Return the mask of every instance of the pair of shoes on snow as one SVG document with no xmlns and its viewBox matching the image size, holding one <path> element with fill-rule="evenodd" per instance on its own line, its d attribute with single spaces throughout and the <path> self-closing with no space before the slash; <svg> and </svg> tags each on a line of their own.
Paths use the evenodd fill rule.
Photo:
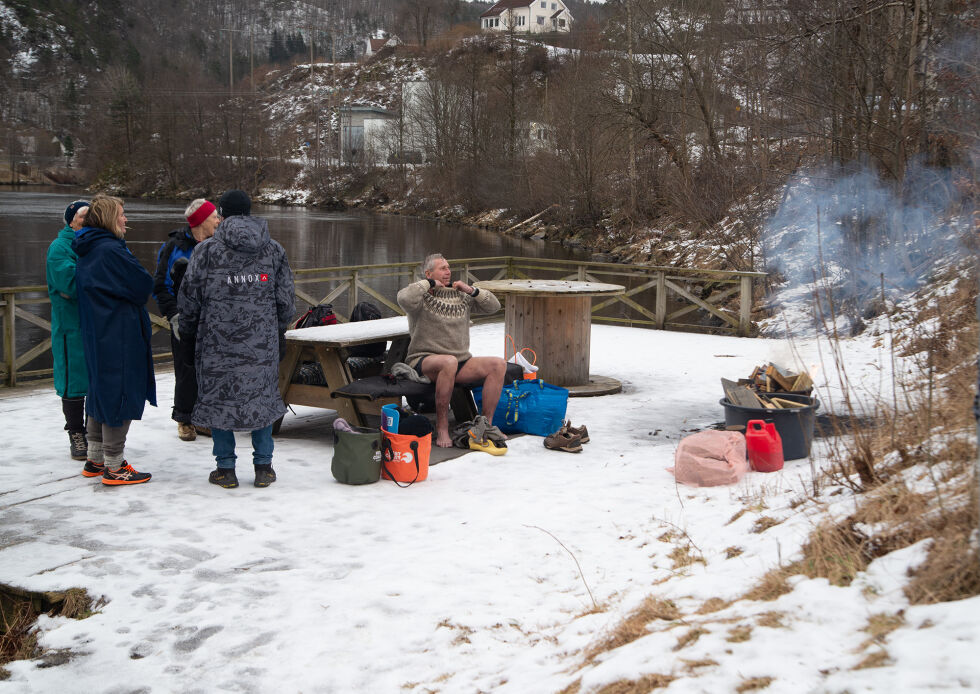
<svg viewBox="0 0 980 694">
<path fill-rule="evenodd" d="M 582 451 L 582 444 L 590 442 L 587 427 L 584 425 L 577 427 L 572 426 L 570 420 L 566 420 L 561 428 L 556 432 L 545 438 L 544 443 L 545 447 L 554 450 L 559 450 L 574 453 L 578 453 Z"/>
<path fill-rule="evenodd" d="M 104 463 L 98 463 L 87 459 L 82 471 L 82 475 L 90 478 L 101 477 L 102 484 L 109 486 L 116 486 L 136 484 L 147 482 L 151 479 L 152 474 L 137 472 L 126 460 L 118 470 L 113 471 L 106 467 Z"/>
<path fill-rule="evenodd" d="M 237 488 L 239 484 L 236 473 L 234 468 L 217 468 L 209 474 L 209 482 L 218 486 L 225 488 Z M 261 488 L 267 487 L 276 481 L 276 475 L 271 464 L 266 465 L 254 465 L 255 473 L 254 486 Z"/>
</svg>

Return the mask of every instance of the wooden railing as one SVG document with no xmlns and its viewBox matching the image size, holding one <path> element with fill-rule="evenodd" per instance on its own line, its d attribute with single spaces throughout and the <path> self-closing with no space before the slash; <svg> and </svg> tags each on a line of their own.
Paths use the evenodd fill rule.
<svg viewBox="0 0 980 694">
<path fill-rule="evenodd" d="M 469 283 L 481 280 L 518 278 L 568 279 L 625 285 L 626 294 L 595 302 L 592 308 L 593 322 L 672 330 L 695 330 L 747 336 L 753 332 L 750 317 L 754 280 L 764 277 L 765 273 L 677 268 L 507 256 L 449 260 L 456 276 Z M 340 320 L 346 320 L 355 304 L 365 300 L 378 304 L 384 315 L 403 314 L 394 299 L 398 290 L 419 276 L 417 262 L 295 270 L 295 290 L 298 314 L 317 303 L 331 303 Z M 50 361 L 51 341 L 50 302 L 45 285 L 0 288 L 0 308 L 3 312 L 3 359 L 0 376 L 6 386 L 16 386 L 20 381 L 51 377 L 52 369 L 47 363 L 32 367 L 33 361 Z M 169 322 L 155 313 L 156 303 L 148 304 L 154 335 L 169 328 Z M 161 337 L 154 339 L 154 359 L 169 360 L 169 341 Z"/>
</svg>

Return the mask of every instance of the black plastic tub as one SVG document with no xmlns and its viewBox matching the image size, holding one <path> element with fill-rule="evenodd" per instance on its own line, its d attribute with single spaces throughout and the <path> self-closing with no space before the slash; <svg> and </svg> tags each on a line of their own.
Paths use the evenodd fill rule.
<svg viewBox="0 0 980 694">
<path fill-rule="evenodd" d="M 725 411 L 725 423 L 727 427 L 740 426 L 745 427 L 750 420 L 756 419 L 773 422 L 782 442 L 784 459 L 789 460 L 808 457 L 813 437 L 815 412 L 820 406 L 818 398 L 788 393 L 775 393 L 771 395 L 790 401 L 802 403 L 805 407 L 784 409 L 750 408 L 733 404 L 726 397 L 719 401 Z"/>
</svg>

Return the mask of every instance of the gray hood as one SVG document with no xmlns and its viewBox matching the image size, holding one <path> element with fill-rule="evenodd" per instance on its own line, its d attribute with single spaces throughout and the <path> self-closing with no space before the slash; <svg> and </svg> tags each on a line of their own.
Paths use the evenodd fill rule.
<svg viewBox="0 0 980 694">
<path fill-rule="evenodd" d="M 223 220 L 215 232 L 214 237 L 225 245 L 234 250 L 247 253 L 256 253 L 264 248 L 271 242 L 267 221 L 263 218 L 236 215 Z"/>
</svg>

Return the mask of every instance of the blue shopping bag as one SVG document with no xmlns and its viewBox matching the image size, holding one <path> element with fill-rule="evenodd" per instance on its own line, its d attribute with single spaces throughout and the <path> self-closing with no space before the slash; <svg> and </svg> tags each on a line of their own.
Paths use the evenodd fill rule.
<svg viewBox="0 0 980 694">
<path fill-rule="evenodd" d="M 492 423 L 506 433 L 525 433 L 538 436 L 547 436 L 559 430 L 564 422 L 569 391 L 539 379 L 517 380 L 504 385 L 500 399 L 495 410 Z M 482 387 L 472 389 L 478 410 L 482 408 Z"/>
</svg>

